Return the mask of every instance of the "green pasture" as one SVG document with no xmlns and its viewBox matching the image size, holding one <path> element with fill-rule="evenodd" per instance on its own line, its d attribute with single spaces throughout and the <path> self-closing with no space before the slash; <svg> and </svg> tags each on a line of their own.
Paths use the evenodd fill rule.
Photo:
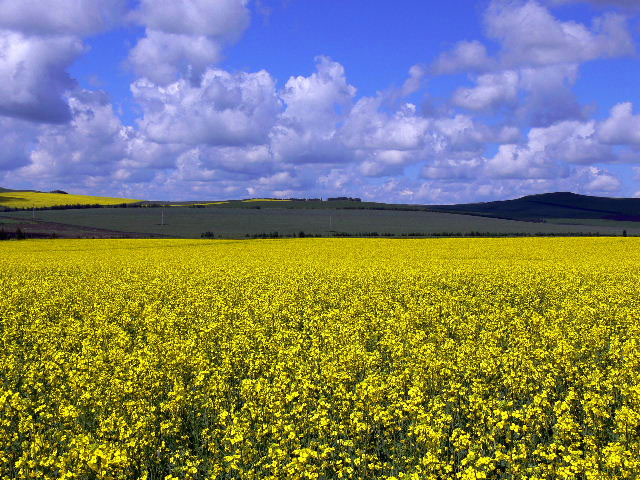
<svg viewBox="0 0 640 480">
<path fill-rule="evenodd" d="M 186 206 L 180 207 L 130 208 L 100 208 L 57 210 L 35 210 L 35 221 L 54 222 L 71 225 L 145 234 L 159 234 L 171 237 L 198 238 L 205 232 L 212 232 L 218 238 L 244 238 L 248 235 L 277 232 L 281 236 L 299 235 L 302 230 L 306 235 L 331 236 L 345 234 L 357 236 L 373 234 L 398 236 L 407 235 L 424 236 L 441 234 L 458 235 L 481 234 L 485 235 L 558 234 L 580 234 L 621 235 L 624 228 L 628 235 L 640 235 L 640 224 L 619 226 L 614 223 L 594 225 L 560 224 L 548 222 L 527 222 L 477 216 L 421 211 L 354 209 L 288 208 L 271 206 L 267 208 L 233 208 L 225 204 L 196 208 Z M 33 221 L 34 212 L 30 211 L 3 212 L 3 218 Z"/>
</svg>

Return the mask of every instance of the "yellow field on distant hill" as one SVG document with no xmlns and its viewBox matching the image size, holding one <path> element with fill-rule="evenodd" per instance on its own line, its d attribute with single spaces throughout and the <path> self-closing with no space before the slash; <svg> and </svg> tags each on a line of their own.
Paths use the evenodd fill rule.
<svg viewBox="0 0 640 480">
<path fill-rule="evenodd" d="M 252 199 L 246 199 L 241 201 L 246 202 L 286 202 L 290 201 L 289 199 L 285 199 L 267 198 L 254 198 Z"/>
<path fill-rule="evenodd" d="M 113 205 L 125 203 L 134 203 L 140 201 L 132 199 L 94 196 L 67 194 L 36 192 L 20 191 L 13 191 L 9 192 L 0 192 L 0 207 L 23 208 L 60 206 L 61 205 L 91 205 L 95 204 L 106 205 Z"/>
<path fill-rule="evenodd" d="M 244 241 L 140 240 L 0 241 L 0 478 L 205 479 L 633 479 L 640 471 L 640 238 L 534 238 L 530 239 L 308 239 Z"/>
</svg>

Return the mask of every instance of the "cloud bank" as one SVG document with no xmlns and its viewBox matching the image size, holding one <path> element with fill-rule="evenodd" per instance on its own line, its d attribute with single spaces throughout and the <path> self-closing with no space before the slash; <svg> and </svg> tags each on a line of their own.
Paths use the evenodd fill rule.
<svg viewBox="0 0 640 480">
<path fill-rule="evenodd" d="M 219 66 L 228 46 L 240 40 L 250 23 L 250 8 L 245 0 L 144 0 L 131 12 L 123 0 L 55 0 L 55 8 L 44 8 L 36 1 L 0 0 L 0 95 L 0 132 L 4 140 L 0 160 L 0 184 L 11 187 L 68 189 L 83 192 L 163 199 L 352 195 L 384 201 L 449 202 L 491 199 L 554 190 L 616 195 L 624 184 L 608 165 L 636 162 L 640 144 L 640 116 L 629 101 L 621 101 L 602 118 L 592 118 L 588 107 L 580 104 L 574 91 L 583 63 L 633 55 L 636 49 L 625 7 L 627 2 L 590 2 L 600 7 L 589 24 L 558 19 L 551 8 L 563 2 L 492 2 L 483 16 L 486 39 L 462 40 L 435 58 L 409 67 L 405 83 L 366 97 L 349 81 L 348 67 L 326 56 L 317 56 L 312 74 L 293 76 L 280 84 L 269 71 L 227 71 Z M 144 30 L 125 60 L 136 76 L 129 89 L 140 113 L 134 125 L 125 125 L 105 92 L 82 89 L 68 73 L 69 66 L 87 51 L 84 38 L 133 22 Z M 463 76 L 458 87 L 434 110 L 414 99 L 427 94 L 429 78 Z"/>
</svg>

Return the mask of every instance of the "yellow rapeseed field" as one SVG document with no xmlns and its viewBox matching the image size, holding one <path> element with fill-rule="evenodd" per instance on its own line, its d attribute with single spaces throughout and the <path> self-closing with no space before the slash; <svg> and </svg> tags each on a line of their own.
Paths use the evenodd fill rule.
<svg viewBox="0 0 640 480">
<path fill-rule="evenodd" d="M 9 192 L 0 192 L 0 207 L 23 208 L 30 208 L 34 207 L 38 208 L 65 205 L 92 205 L 96 204 L 103 205 L 115 205 L 125 203 L 134 203 L 140 201 L 132 199 L 68 194 L 38 192 L 20 191 L 11 191 Z"/>
<path fill-rule="evenodd" d="M 530 239 L 306 239 L 239 241 L 131 240 L 10 241 L 0 244 L 0 475 L 2 479 L 353 479 L 633 479 L 640 473 L 640 240 L 630 238 Z"/>
</svg>

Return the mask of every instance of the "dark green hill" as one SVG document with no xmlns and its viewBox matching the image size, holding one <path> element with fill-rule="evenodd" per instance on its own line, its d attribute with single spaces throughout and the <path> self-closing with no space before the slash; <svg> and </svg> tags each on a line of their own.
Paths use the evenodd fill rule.
<svg viewBox="0 0 640 480">
<path fill-rule="evenodd" d="M 431 210 L 452 213 L 459 213 L 531 221 L 559 218 L 574 219 L 601 219 L 623 221 L 640 221 L 640 198 L 615 198 L 581 195 L 568 192 L 556 192 L 543 194 L 531 195 L 512 200 L 452 205 L 439 205 L 429 206 Z"/>
<path fill-rule="evenodd" d="M 72 237 L 95 236 L 101 238 L 126 236 L 198 238 L 205 234 L 217 238 L 261 238 L 265 236 L 321 236 L 388 236 L 403 237 L 442 236 L 565 235 L 627 235 L 640 236 L 640 199 L 596 197 L 559 192 L 528 196 L 512 200 L 453 205 L 418 205 L 365 202 L 354 199 L 320 200 L 293 199 L 277 201 L 267 199 L 231 200 L 212 202 L 142 202 L 122 208 L 115 208 L 27 209 L 3 212 L 0 216 L 0 224 L 6 223 L 6 232 L 19 227 L 30 235 Z"/>
<path fill-rule="evenodd" d="M 39 192 L 36 190 L 30 190 L 26 189 L 20 190 L 12 189 L 1 187 L 0 188 L 0 193 L 7 192 L 15 192 L 24 191 L 35 192 Z"/>
</svg>

